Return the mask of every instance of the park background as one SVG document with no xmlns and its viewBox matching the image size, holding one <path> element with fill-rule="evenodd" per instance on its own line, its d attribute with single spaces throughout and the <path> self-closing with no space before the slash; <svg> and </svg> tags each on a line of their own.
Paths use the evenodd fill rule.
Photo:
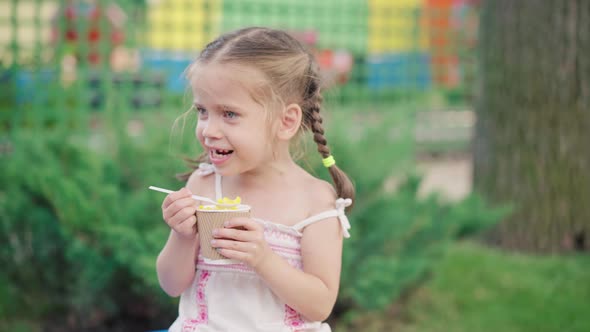
<svg viewBox="0 0 590 332">
<path fill-rule="evenodd" d="M 186 170 L 182 158 L 200 152 L 193 135 L 194 117 L 183 115 L 192 103 L 181 73 L 207 42 L 221 32 L 256 24 L 286 29 L 306 43 L 318 58 L 325 81 L 325 118 L 328 140 L 340 166 L 354 178 L 359 198 L 350 216 L 352 237 L 346 241 L 340 295 L 330 321 L 334 331 L 590 331 L 590 243 L 590 148 L 590 4 L 585 1 L 544 0 L 542 7 L 533 1 L 425 0 L 283 0 L 143 0 L 97 1 L 0 0 L 0 305 L 0 331 L 146 331 L 166 328 L 176 316 L 177 299 L 168 298 L 158 286 L 154 262 L 170 231 L 161 220 L 161 195 L 147 190 L 149 184 L 175 189 L 183 185 L 173 175 Z M 302 163 L 320 177 L 326 177 L 312 145 Z"/>
</svg>

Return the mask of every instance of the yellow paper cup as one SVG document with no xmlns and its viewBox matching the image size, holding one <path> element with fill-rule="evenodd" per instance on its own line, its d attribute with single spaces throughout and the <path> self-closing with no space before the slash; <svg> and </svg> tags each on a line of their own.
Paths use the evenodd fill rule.
<svg viewBox="0 0 590 332">
<path fill-rule="evenodd" d="M 213 205 L 207 205 L 197 208 L 197 222 L 200 245 L 200 252 L 203 257 L 213 260 L 227 259 L 227 257 L 221 255 L 211 246 L 212 234 L 213 229 L 219 228 L 223 228 L 223 224 L 228 220 L 237 217 L 250 217 L 250 206 L 246 205 L 239 205 L 234 209 L 220 209 Z"/>
</svg>

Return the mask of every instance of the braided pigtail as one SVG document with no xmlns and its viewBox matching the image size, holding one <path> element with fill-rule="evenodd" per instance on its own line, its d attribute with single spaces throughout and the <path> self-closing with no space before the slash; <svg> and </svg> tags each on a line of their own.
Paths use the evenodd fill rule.
<svg viewBox="0 0 590 332">
<path fill-rule="evenodd" d="M 355 192 L 353 184 L 347 175 L 336 165 L 334 159 L 331 155 L 324 132 L 320 110 L 323 99 L 320 92 L 320 79 L 318 63 L 306 47 L 295 38 L 284 31 L 260 27 L 250 27 L 222 35 L 217 39 L 206 46 L 197 59 L 194 66 L 189 67 L 189 81 L 197 67 L 211 63 L 243 65 L 248 68 L 256 69 L 266 78 L 272 94 L 276 94 L 278 100 L 298 103 L 303 112 L 303 129 L 312 131 L 314 140 L 323 159 L 324 164 L 330 172 L 335 189 L 339 198 L 348 198 L 354 201 Z M 272 100 L 266 100 L 266 85 L 252 89 L 251 94 L 254 99 L 272 102 Z M 208 155 L 201 155 L 198 159 L 188 161 L 192 169 L 197 168 L 199 163 L 207 160 Z M 182 178 L 188 177 L 190 172 L 178 175 Z"/>
<path fill-rule="evenodd" d="M 308 98 L 306 114 L 306 119 L 313 134 L 313 138 L 318 147 L 318 151 L 321 155 L 323 159 L 331 158 L 330 150 L 327 144 L 327 140 L 324 135 L 323 120 L 320 114 L 320 108 L 323 99 L 319 91 L 319 85 L 313 75 L 308 86 Z M 345 198 L 350 198 L 354 205 L 355 193 L 354 186 L 348 175 L 337 166 L 334 161 L 325 167 L 327 167 L 332 178 L 338 197 Z M 352 205 L 346 209 L 351 210 Z"/>
</svg>

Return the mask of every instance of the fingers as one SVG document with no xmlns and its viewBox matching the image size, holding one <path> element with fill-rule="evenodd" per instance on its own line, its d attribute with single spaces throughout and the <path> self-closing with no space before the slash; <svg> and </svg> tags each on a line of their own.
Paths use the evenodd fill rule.
<svg viewBox="0 0 590 332">
<path fill-rule="evenodd" d="M 193 215 L 180 223 L 174 228 L 176 231 L 184 235 L 193 235 L 197 232 L 196 225 L 197 218 Z"/>
<path fill-rule="evenodd" d="M 247 242 L 253 242 L 257 240 L 256 234 L 252 234 L 252 232 L 245 230 L 234 229 L 220 228 L 222 229 L 217 229 L 213 231 L 213 237 L 217 239 L 228 239 L 236 241 Z"/>
<path fill-rule="evenodd" d="M 176 201 L 180 199 L 189 197 L 193 194 L 192 193 L 188 188 L 184 187 L 178 191 L 171 193 L 167 195 L 163 202 L 162 207 L 163 210 L 167 208 Z"/>
<path fill-rule="evenodd" d="M 264 237 L 263 226 L 257 222 L 249 218 L 233 218 L 225 223 L 223 228 L 215 229 L 212 234 L 216 238 L 222 238 L 245 242 L 260 242 L 264 241 Z"/>
<path fill-rule="evenodd" d="M 214 238 L 211 242 L 211 246 L 217 249 L 220 254 L 228 258 L 241 261 L 249 265 L 254 268 L 269 255 L 270 249 L 264 237 L 264 227 L 259 223 L 249 218 L 235 218 L 225 223 L 224 228 L 214 230 L 213 234 Z M 243 229 L 236 229 L 238 227 Z"/>
<path fill-rule="evenodd" d="M 190 196 L 192 195 L 191 191 L 186 188 L 180 190 L 167 195 L 162 204 L 162 212 L 165 222 L 174 230 L 178 233 L 184 236 L 191 237 L 196 234 L 196 212 L 197 202 Z"/>
<path fill-rule="evenodd" d="M 220 239 L 212 240 L 211 245 L 222 255 L 230 259 L 233 259 L 241 261 L 253 267 L 255 267 L 265 256 L 267 246 L 261 245 L 251 242 L 243 242 L 231 240 Z"/>
<path fill-rule="evenodd" d="M 163 216 L 168 224 L 177 224 L 183 220 L 195 214 L 196 210 L 196 203 L 193 199 L 189 197 L 190 198 L 182 198 L 175 201 L 163 210 Z"/>
<path fill-rule="evenodd" d="M 211 245 L 216 248 L 224 249 L 248 253 L 254 253 L 258 251 L 258 245 L 254 243 L 250 242 L 244 242 L 236 241 L 221 239 L 215 239 L 211 241 Z"/>
<path fill-rule="evenodd" d="M 259 223 L 250 218 L 240 217 L 236 217 L 238 218 L 233 218 L 225 222 L 224 225 L 225 228 L 242 228 L 246 230 L 255 231 L 263 231 L 264 227 Z"/>
</svg>

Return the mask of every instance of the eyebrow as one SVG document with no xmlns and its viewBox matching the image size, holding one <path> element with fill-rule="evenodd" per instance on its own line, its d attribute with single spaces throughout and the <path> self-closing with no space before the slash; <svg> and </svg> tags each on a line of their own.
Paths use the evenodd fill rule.
<svg viewBox="0 0 590 332">
<path fill-rule="evenodd" d="M 213 106 L 215 109 L 228 110 L 234 111 L 235 110 L 240 110 L 242 109 L 236 106 L 223 104 L 217 104 Z M 193 104 L 195 107 L 202 108 L 206 108 L 204 105 L 197 102 L 193 102 Z"/>
</svg>

